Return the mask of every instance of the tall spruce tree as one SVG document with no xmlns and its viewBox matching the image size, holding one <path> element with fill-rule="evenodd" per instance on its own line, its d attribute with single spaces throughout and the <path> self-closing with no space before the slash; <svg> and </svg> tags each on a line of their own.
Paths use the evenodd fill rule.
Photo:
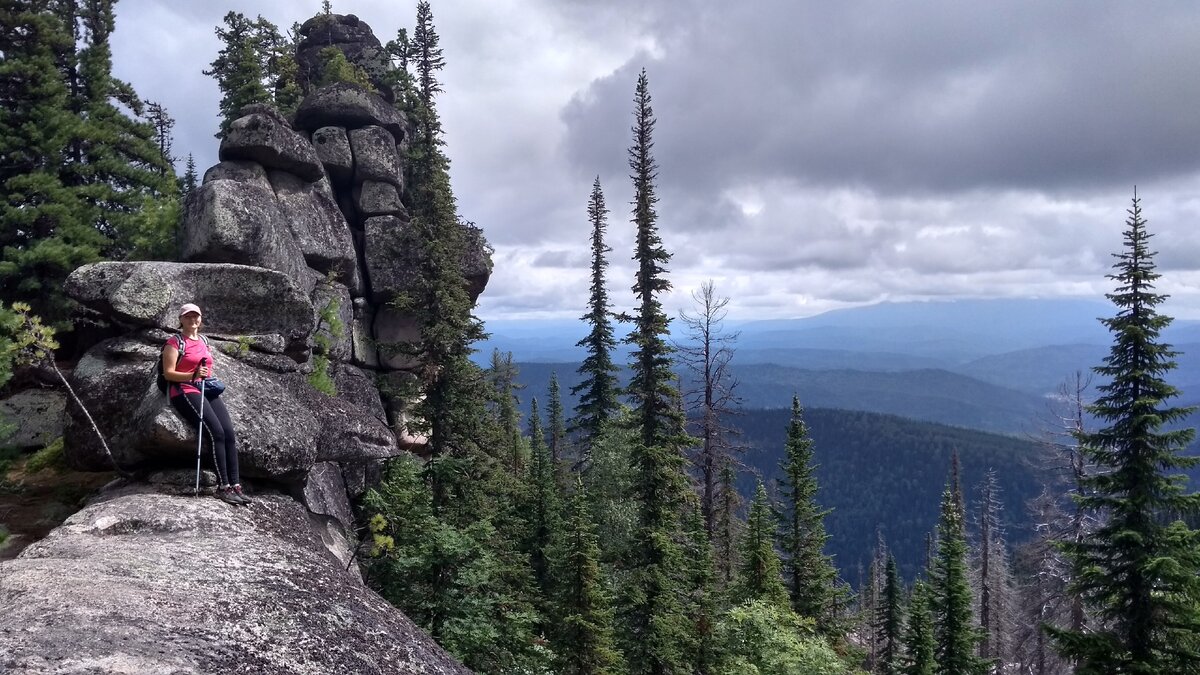
<svg viewBox="0 0 1200 675">
<path fill-rule="evenodd" d="M 639 298 L 629 342 L 634 345 L 632 379 L 628 391 L 631 402 L 631 422 L 637 434 L 632 457 L 635 473 L 632 496 L 640 511 L 628 566 L 630 578 L 622 601 L 624 649 L 633 672 L 659 675 L 685 672 L 688 661 L 685 648 L 691 638 L 691 628 L 683 604 L 686 565 L 683 559 L 681 519 L 687 487 L 682 450 L 686 443 L 679 394 L 673 383 L 671 349 L 666 340 L 669 322 L 658 297 L 670 289 L 664 265 L 670 259 L 657 232 L 654 182 L 658 171 L 652 153 L 654 120 L 647 78 L 644 70 L 639 76 L 635 97 L 634 143 L 628 152 L 635 192 L 633 218 L 637 231 L 635 295 Z"/>
<path fill-rule="evenodd" d="M 798 398 L 793 396 L 791 418 L 788 426 L 784 461 L 781 465 L 781 494 L 783 498 L 783 515 L 779 537 L 784 560 L 784 568 L 793 610 L 799 615 L 814 619 L 823 634 L 832 635 L 837 632 L 834 611 L 839 590 L 836 584 L 837 572 L 830 557 L 824 554 L 824 547 L 828 538 L 824 526 L 824 518 L 830 511 L 818 506 L 813 446 Z"/>
<path fill-rule="evenodd" d="M 732 459 L 726 456 L 721 470 L 717 503 L 716 525 L 713 535 L 713 545 L 715 550 L 717 579 L 720 589 L 727 589 L 735 579 L 738 563 L 737 542 L 740 535 L 740 521 L 737 515 L 742 503 L 741 497 L 736 486 L 736 472 Z"/>
<path fill-rule="evenodd" d="M 1074 567 L 1074 587 L 1104 622 L 1088 632 L 1052 631 L 1062 652 L 1077 662 L 1079 673 L 1179 673 L 1200 671 L 1200 544 L 1195 533 L 1177 518 L 1200 507 L 1200 495 L 1184 493 L 1183 470 L 1196 466 L 1200 459 L 1181 455 L 1194 438 L 1194 430 L 1163 428 L 1186 418 L 1194 409 L 1169 405 L 1180 392 L 1164 379 L 1176 365 L 1176 352 L 1160 341 L 1161 332 L 1172 320 L 1156 311 L 1167 296 L 1155 292 L 1156 265 L 1136 191 L 1123 234 L 1124 250 L 1115 255 L 1114 291 L 1106 296 L 1117 308 L 1116 316 L 1102 320 L 1114 337 L 1110 353 L 1095 371 L 1108 380 L 1089 412 L 1107 425 L 1096 432 L 1079 434 L 1081 449 L 1100 471 L 1083 479 L 1085 491 L 1075 499 L 1087 510 L 1108 516 L 1106 522 L 1081 541 L 1067 541 L 1062 544 Z"/>
<path fill-rule="evenodd" d="M 688 650 L 691 655 L 691 671 L 695 673 L 715 673 L 722 656 L 714 638 L 714 631 L 718 616 L 718 598 L 714 584 L 715 580 L 713 551 L 710 539 L 704 525 L 704 518 L 697 505 L 689 509 L 685 519 L 685 559 L 688 565 L 688 577 L 685 583 L 688 591 L 684 609 L 691 620 L 693 641 Z"/>
<path fill-rule="evenodd" d="M 937 668 L 938 675 L 981 675 L 987 672 L 989 662 L 976 654 L 983 635 L 976 625 L 972 611 L 973 597 L 968 578 L 968 547 L 966 538 L 962 500 L 958 482 L 956 455 L 953 478 L 943 493 L 940 518 L 937 528 L 937 552 L 931 572 L 931 605 L 933 610 Z"/>
<path fill-rule="evenodd" d="M 885 567 L 885 574 L 881 601 L 877 609 L 874 626 L 878 651 L 874 672 L 884 675 L 897 675 L 902 672 L 903 634 L 903 615 L 901 603 L 902 588 L 894 556 L 889 555 Z"/>
<path fill-rule="evenodd" d="M 549 580 L 550 576 L 548 551 L 559 527 L 560 519 L 560 502 L 554 467 L 545 439 L 536 397 L 532 398 L 529 423 L 530 455 L 528 474 L 529 518 L 529 542 L 527 548 L 535 582 L 544 594 L 548 595 L 550 588 Z"/>
<path fill-rule="evenodd" d="M 551 633 L 553 649 L 558 656 L 558 671 L 564 675 L 616 675 L 623 672 L 622 656 L 615 646 L 612 609 L 599 559 L 601 552 L 583 484 L 577 481 L 566 508 L 567 520 L 551 552 L 551 566 L 554 628 Z"/>
<path fill-rule="evenodd" d="M 494 349 L 491 358 L 491 364 L 488 374 L 492 384 L 496 417 L 500 425 L 504 438 L 509 462 L 514 471 L 519 471 L 525 464 L 525 444 L 521 437 L 520 424 L 519 402 L 516 395 L 518 371 L 511 352 L 501 353 L 498 349 Z"/>
<path fill-rule="evenodd" d="M 779 556 L 775 549 L 775 534 L 779 526 L 770 505 L 765 488 L 760 480 L 751 506 L 740 548 L 741 565 L 737 582 L 732 593 L 732 600 L 736 604 L 757 600 L 768 602 L 782 608 L 789 607 L 788 593 L 783 583 Z"/>
<path fill-rule="evenodd" d="M 229 11 L 223 19 L 224 27 L 215 27 L 215 33 L 224 46 L 204 74 L 215 78 L 222 95 L 219 105 L 220 127 L 216 137 L 223 137 L 229 126 L 244 106 L 256 103 L 268 103 L 271 99 L 264 81 L 263 56 L 256 23 L 239 12 Z"/>
<path fill-rule="evenodd" d="M 612 351 L 617 347 L 611 320 L 612 316 L 606 286 L 605 271 L 608 266 L 606 254 L 612 250 L 604 242 L 608 212 L 598 176 L 594 182 L 587 210 L 592 229 L 591 244 L 591 282 L 587 313 L 581 318 L 590 326 L 589 333 L 576 344 L 584 348 L 587 355 L 579 367 L 582 378 L 579 384 L 571 388 L 571 394 L 579 397 L 569 431 L 578 433 L 582 454 L 581 461 L 587 465 L 593 440 L 601 433 L 602 428 L 614 418 L 619 410 L 617 368 L 612 359 Z"/>
</svg>

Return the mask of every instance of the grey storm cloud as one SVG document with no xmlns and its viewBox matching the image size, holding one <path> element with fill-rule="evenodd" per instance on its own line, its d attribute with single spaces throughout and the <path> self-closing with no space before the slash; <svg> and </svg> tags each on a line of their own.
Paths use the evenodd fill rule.
<svg viewBox="0 0 1200 675">
<path fill-rule="evenodd" d="M 611 146 L 626 139 L 633 85 L 642 66 L 648 70 L 658 125 L 656 138 L 664 185 L 687 185 L 689 190 L 734 181 L 786 175 L 801 183 L 821 185 L 859 184 L 881 191 L 946 191 L 987 187 L 1040 189 L 1115 184 L 1126 185 L 1200 169 L 1200 78 L 1191 77 L 1189 64 L 1200 62 L 1200 17 L 1188 3 L 1017 2 L 986 6 L 959 2 L 733 3 L 714 1 L 668 4 L 657 53 L 642 53 L 611 75 L 596 81 L 564 109 L 570 159 L 584 171 L 606 160 Z"/>
</svg>

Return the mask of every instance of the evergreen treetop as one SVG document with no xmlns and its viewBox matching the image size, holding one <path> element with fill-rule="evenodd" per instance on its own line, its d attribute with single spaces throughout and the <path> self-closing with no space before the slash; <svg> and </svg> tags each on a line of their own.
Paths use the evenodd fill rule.
<svg viewBox="0 0 1200 675">
<path fill-rule="evenodd" d="M 1182 455 L 1194 437 L 1194 430 L 1163 428 L 1188 416 L 1195 408 L 1172 406 L 1167 401 L 1180 393 L 1164 379 L 1176 365 L 1172 348 L 1160 341 L 1161 332 L 1172 320 L 1155 309 L 1167 298 L 1155 292 L 1154 282 L 1159 278 L 1139 200 L 1135 193 L 1123 234 L 1124 246 L 1109 277 L 1117 286 L 1107 297 L 1117 307 L 1117 316 L 1101 320 L 1114 336 L 1111 352 L 1095 371 L 1108 380 L 1089 412 L 1107 425 L 1093 433 L 1079 433 L 1080 449 L 1099 470 L 1083 478 L 1084 492 L 1075 498 L 1086 511 L 1106 516 L 1106 521 L 1082 540 L 1061 543 L 1074 568 L 1073 588 L 1099 616 L 1103 624 L 1086 632 L 1052 631 L 1063 654 L 1077 661 L 1079 673 L 1138 673 L 1195 672 L 1200 666 L 1200 545 L 1195 532 L 1175 518 L 1200 508 L 1200 495 L 1185 494 L 1183 470 L 1197 465 L 1200 459 Z"/>
<path fill-rule="evenodd" d="M 770 505 L 765 488 L 760 480 L 757 487 L 743 535 L 740 550 L 741 565 L 736 586 L 732 593 L 732 600 L 737 604 L 757 600 L 769 603 L 785 608 L 789 606 L 788 594 L 782 580 L 779 557 L 775 550 L 775 535 L 778 525 Z"/>
</svg>

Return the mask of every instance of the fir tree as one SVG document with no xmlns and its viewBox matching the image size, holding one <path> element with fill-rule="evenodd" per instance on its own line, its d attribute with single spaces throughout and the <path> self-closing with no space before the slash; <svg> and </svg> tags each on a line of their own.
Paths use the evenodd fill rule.
<svg viewBox="0 0 1200 675">
<path fill-rule="evenodd" d="M 611 322 L 611 312 L 605 284 L 605 271 L 608 265 L 605 254 L 612 250 L 604 242 L 608 214 L 598 176 L 594 182 L 588 206 L 588 215 L 592 228 L 591 250 L 592 254 L 589 311 L 581 319 L 590 325 L 589 333 L 576 344 L 586 350 L 587 355 L 578 369 L 583 378 L 570 392 L 579 397 L 570 430 L 579 433 L 583 456 L 581 460 L 587 464 L 593 440 L 600 434 L 601 428 L 613 419 L 619 409 L 616 367 L 612 360 L 612 353 L 616 345 Z"/>
<path fill-rule="evenodd" d="M 185 172 L 180 181 L 180 187 L 181 197 L 185 202 L 199 184 L 199 178 L 193 154 L 189 152 L 185 168 Z"/>
<path fill-rule="evenodd" d="M 614 675 L 623 672 L 621 654 L 615 647 L 612 611 L 599 561 L 600 549 L 594 525 L 589 512 L 586 493 L 581 482 L 577 482 L 567 506 L 568 519 L 552 552 L 551 563 L 554 615 L 554 625 L 552 645 L 559 656 L 558 671 L 564 675 Z"/>
<path fill-rule="evenodd" d="M 902 652 L 902 632 L 903 620 L 901 602 L 902 589 L 894 556 L 889 555 L 887 560 L 881 602 L 876 612 L 875 627 L 878 650 L 875 672 L 884 675 L 897 675 L 902 672 L 901 656 Z"/>
<path fill-rule="evenodd" d="M 263 81 L 265 76 L 256 23 L 239 12 L 229 11 L 224 18 L 225 28 L 218 26 L 215 31 L 223 46 L 210 68 L 202 73 L 216 78 L 222 97 L 219 103 L 220 129 L 216 135 L 219 139 L 224 136 L 229 126 L 244 106 L 256 103 L 266 103 L 271 100 Z"/>
<path fill-rule="evenodd" d="M 924 581 L 919 580 L 914 583 L 910 597 L 904 643 L 904 652 L 902 672 L 906 675 L 935 675 L 938 671 L 936 660 L 936 639 L 929 586 Z"/>
<path fill-rule="evenodd" d="M 964 516 L 957 478 L 957 456 L 955 456 L 954 481 L 944 490 L 938 527 L 937 553 L 931 575 L 931 605 L 933 610 L 936 645 L 937 674 L 942 675 L 968 675 L 981 674 L 987 671 L 988 661 L 977 657 L 978 646 L 982 638 L 981 632 L 975 625 L 972 609 L 973 599 L 967 576 L 967 558 L 968 550 L 963 520 Z"/>
<path fill-rule="evenodd" d="M 496 415 L 506 442 L 510 464 L 514 472 L 519 472 L 524 465 L 525 445 L 521 437 L 520 426 L 519 402 L 516 396 L 516 379 L 518 372 L 513 360 L 511 351 L 502 355 L 498 349 L 494 349 L 491 358 L 491 366 L 488 373 L 492 383 Z"/>
<path fill-rule="evenodd" d="M 556 475 L 559 469 L 565 450 L 565 436 L 566 432 L 563 408 L 560 389 L 556 372 L 552 371 L 550 379 L 548 392 L 549 400 L 548 406 L 549 424 L 549 447 Z"/>
<path fill-rule="evenodd" d="M 781 493 L 783 497 L 783 519 L 780 537 L 784 560 L 784 568 L 793 610 L 801 616 L 815 619 L 822 634 L 831 635 L 838 631 L 834 623 L 834 606 L 839 592 L 836 585 L 837 573 L 830 557 L 823 553 L 828 537 L 824 528 L 824 517 L 830 512 L 816 504 L 817 485 L 813 460 L 813 446 L 798 398 L 793 396 L 791 420 L 788 427 L 784 461 L 782 465 Z"/>
<path fill-rule="evenodd" d="M 703 516 L 698 508 L 690 508 L 686 517 L 685 528 L 686 534 L 685 551 L 688 570 L 686 585 L 690 590 L 685 609 L 691 621 L 694 640 L 689 649 L 692 659 L 691 668 L 694 673 L 714 673 L 722 657 L 714 640 L 714 631 L 718 613 L 717 598 L 714 587 L 714 562 L 712 546 L 704 524 Z"/>
<path fill-rule="evenodd" d="M 1084 509 L 1107 516 L 1107 521 L 1081 541 L 1062 543 L 1075 571 L 1073 585 L 1104 623 L 1086 632 L 1052 631 L 1063 654 L 1077 661 L 1079 673 L 1182 673 L 1200 670 L 1200 545 L 1194 532 L 1177 518 L 1200 507 L 1200 495 L 1184 493 L 1183 470 L 1196 466 L 1200 458 L 1182 456 L 1194 437 L 1193 429 L 1166 430 L 1163 426 L 1184 420 L 1195 409 L 1169 405 L 1168 401 L 1180 393 L 1164 379 L 1176 365 L 1176 352 L 1160 341 L 1161 332 L 1172 320 L 1155 309 L 1167 296 L 1155 292 L 1156 268 L 1136 191 L 1123 234 L 1125 244 L 1109 277 L 1117 286 L 1107 297 L 1118 309 L 1115 317 L 1102 320 L 1114 336 L 1111 352 L 1095 371 L 1109 382 L 1099 387 L 1101 395 L 1088 411 L 1108 426 L 1080 436 L 1081 449 L 1100 471 L 1083 479 L 1085 491 L 1076 498 Z"/>
<path fill-rule="evenodd" d="M 757 600 L 768 602 L 783 607 L 789 607 L 789 597 L 782 580 L 779 557 L 775 550 L 775 535 L 778 525 L 770 506 L 765 488 L 760 481 L 748 517 L 740 549 L 741 565 L 737 583 L 732 594 L 734 604 Z"/>
<path fill-rule="evenodd" d="M 147 102 L 145 107 L 146 113 L 146 120 L 154 129 L 154 141 L 157 146 L 162 159 L 161 171 L 164 172 L 176 162 L 172 152 L 173 141 L 172 132 L 176 122 L 169 114 L 162 104 L 155 102 Z"/>
<path fill-rule="evenodd" d="M 687 488 L 683 467 L 682 449 L 686 444 L 678 392 L 673 385 L 670 352 L 666 339 L 668 320 L 657 297 L 671 288 L 663 266 L 669 258 L 657 233 L 654 188 L 656 166 L 651 152 L 654 121 L 645 71 L 639 77 L 635 98 L 634 143 L 629 152 L 635 190 L 633 221 L 638 230 L 635 260 L 639 262 L 634 291 L 639 301 L 629 342 L 634 345 L 632 379 L 628 392 L 632 402 L 631 421 L 638 437 L 633 449 L 634 481 L 632 496 L 640 512 L 629 563 L 630 577 L 622 603 L 625 653 L 634 673 L 677 673 L 686 670 L 687 657 L 684 652 L 691 630 L 683 605 L 685 564 L 682 547 L 681 517 Z"/>
</svg>

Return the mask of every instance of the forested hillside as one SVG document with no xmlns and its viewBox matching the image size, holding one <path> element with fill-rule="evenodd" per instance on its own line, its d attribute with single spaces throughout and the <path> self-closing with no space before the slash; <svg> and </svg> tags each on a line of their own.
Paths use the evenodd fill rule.
<svg viewBox="0 0 1200 675">
<path fill-rule="evenodd" d="M 858 575 L 869 565 L 878 529 L 898 563 L 902 577 L 911 580 L 925 563 L 926 537 L 936 524 L 940 498 L 948 480 L 953 454 L 958 453 L 968 512 L 973 512 L 978 498 L 977 488 L 989 470 L 996 470 L 1004 512 L 1002 520 L 1014 544 L 1024 540 L 1032 531 L 1025 504 L 1042 490 L 1044 475 L 1038 446 L 1033 441 L 861 411 L 809 408 L 804 413 L 814 445 L 819 504 L 833 511 L 825 518 L 830 537 L 828 548 L 845 579 L 858 585 Z M 735 422 L 744 431 L 741 440 L 747 447 L 742 460 L 755 474 L 769 483 L 778 478 L 790 410 L 745 409 Z M 744 494 L 751 495 L 755 478 L 746 474 L 739 483 Z"/>
</svg>

